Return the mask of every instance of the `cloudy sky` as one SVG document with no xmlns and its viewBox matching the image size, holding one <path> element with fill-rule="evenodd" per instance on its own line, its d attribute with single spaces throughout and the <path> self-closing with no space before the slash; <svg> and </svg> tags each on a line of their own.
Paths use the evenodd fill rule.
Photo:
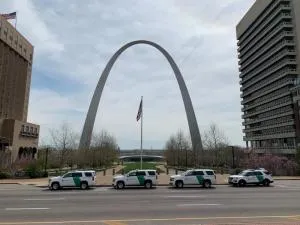
<svg viewBox="0 0 300 225">
<path fill-rule="evenodd" d="M 50 1 L 30 0 L 1 0 L 0 12 L 8 12 L 17 11 L 17 28 L 35 47 L 34 61 L 28 120 L 41 125 L 41 142 L 45 143 L 49 142 L 49 130 L 60 126 L 64 122 L 69 123 L 78 134 L 82 129 L 89 103 L 100 75 L 110 57 L 123 45 L 133 40 L 144 39 L 156 42 L 162 46 L 171 54 L 181 70 L 189 90 L 201 133 L 207 129 L 211 122 L 215 122 L 225 133 L 231 144 L 243 145 L 240 106 L 238 70 L 235 34 L 235 26 L 246 11 L 253 4 L 254 0 L 87 0 L 54 0 Z M 140 140 L 140 124 L 135 121 L 141 95 L 144 96 L 144 148 L 162 148 L 170 135 L 180 129 L 188 134 L 188 127 L 184 107 L 178 85 L 169 65 L 160 52 L 150 46 L 140 45 L 129 49 L 119 58 L 111 72 L 102 95 L 95 124 L 94 131 L 107 130 L 115 135 L 121 149 L 139 148 Z"/>
</svg>

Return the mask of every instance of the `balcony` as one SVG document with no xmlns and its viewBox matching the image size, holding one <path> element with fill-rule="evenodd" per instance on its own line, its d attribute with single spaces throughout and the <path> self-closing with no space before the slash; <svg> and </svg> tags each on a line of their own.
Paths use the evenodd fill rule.
<svg viewBox="0 0 300 225">
<path fill-rule="evenodd" d="M 293 104 L 292 103 L 292 101 L 290 100 L 288 101 L 280 104 L 276 104 L 275 106 L 259 110 L 256 110 L 256 111 L 252 113 L 244 114 L 242 115 L 242 119 L 248 118 L 256 115 L 259 114 L 274 110 L 285 106 Z"/>
<path fill-rule="evenodd" d="M 248 69 L 254 66 L 255 65 L 259 65 L 259 63 L 265 61 L 269 58 L 273 56 L 283 49 L 284 47 L 293 46 L 293 44 L 285 42 L 287 40 L 284 40 L 277 43 L 278 44 L 272 42 L 272 44 L 269 43 L 270 48 L 267 47 L 269 46 L 264 46 L 260 52 L 260 54 L 256 54 L 253 58 L 240 66 L 241 70 L 242 71 L 246 69 Z M 280 40 L 286 36 L 282 35 L 281 39 L 278 40 Z M 284 32 L 287 33 L 289 32 Z M 292 31 L 291 33 L 293 33 Z"/>
<path fill-rule="evenodd" d="M 296 137 L 296 133 L 293 131 L 289 131 L 291 132 L 287 132 L 275 134 L 268 135 L 254 136 L 245 136 L 243 137 L 244 141 L 248 141 L 265 140 L 279 138 L 283 138 Z"/>
<path fill-rule="evenodd" d="M 289 28 L 292 29 L 293 27 L 292 23 L 290 23 L 282 22 L 280 25 L 264 38 L 262 39 L 261 43 L 256 45 L 256 49 L 254 45 L 251 49 L 255 49 L 256 50 L 250 51 L 252 52 L 258 50 L 258 49 L 263 47 L 265 44 L 267 42 L 275 36 L 273 35 L 275 35 L 285 28 Z M 249 46 L 244 49 L 244 50 L 239 52 L 238 58 L 244 58 L 244 55 L 248 55 L 250 47 Z"/>
<path fill-rule="evenodd" d="M 287 79 L 285 82 L 279 85 L 273 87 L 267 90 L 263 90 L 258 92 L 255 92 L 251 97 L 247 98 L 242 101 L 242 104 L 245 104 L 261 97 L 262 98 L 258 100 L 260 101 L 264 101 L 262 100 L 267 99 L 271 97 L 270 93 L 274 92 L 274 96 L 278 94 L 276 93 L 282 94 L 286 92 L 290 93 L 290 88 L 282 88 L 288 85 L 293 84 L 293 79 Z M 278 89 L 278 93 L 277 91 Z M 273 95 L 272 96 L 273 98 Z"/>
<path fill-rule="evenodd" d="M 246 106 L 242 107 L 242 110 L 240 111 L 244 112 L 248 111 L 252 109 L 254 109 L 256 113 L 266 109 L 273 109 L 273 107 L 278 106 L 282 106 L 280 105 L 289 103 L 292 104 L 292 99 L 290 95 L 280 98 L 277 100 L 272 101 L 268 103 L 260 105 L 261 106 L 248 105 L 244 105 Z"/>
<path fill-rule="evenodd" d="M 268 17 L 272 10 L 273 11 L 281 2 L 281 0 L 276 0 L 271 7 L 264 12 L 257 21 L 254 22 L 253 26 L 244 32 L 237 43 L 239 47 L 245 39 L 249 37 L 258 26 L 264 21 L 266 17 Z"/>
<path fill-rule="evenodd" d="M 251 63 L 266 52 L 270 49 L 276 48 L 279 44 L 278 42 L 279 42 L 286 37 L 291 38 L 295 36 L 295 33 L 291 31 L 284 31 L 281 33 L 275 38 L 270 42 L 267 44 L 260 43 L 260 45 L 258 45 L 252 49 L 239 61 L 240 65 L 244 65 L 246 66 Z M 256 53 L 255 55 L 253 54 Z M 254 57 L 251 57 L 252 56 Z"/>
<path fill-rule="evenodd" d="M 39 135 L 40 134 L 32 132 L 26 131 L 20 131 L 20 135 L 26 137 L 30 137 L 37 138 Z"/>
<path fill-rule="evenodd" d="M 285 85 L 294 84 L 294 80 L 293 78 L 289 78 L 285 77 L 287 78 L 283 78 L 271 83 L 270 81 L 270 85 L 264 85 L 264 87 L 261 86 L 255 89 L 259 89 L 257 91 L 253 91 L 253 89 L 246 91 L 240 95 L 241 98 L 245 98 L 245 97 L 250 95 L 253 99 L 253 97 L 258 97 L 262 94 L 267 94 L 271 89 L 278 88 L 282 87 L 282 85 L 285 86 Z"/>
<path fill-rule="evenodd" d="M 247 90 L 243 92 L 249 94 L 261 88 L 282 78 L 286 76 L 294 76 L 298 75 L 296 69 L 282 69 L 277 72 L 271 75 L 267 76 L 262 76 L 258 79 L 248 83 L 240 88 L 240 91 L 242 91 L 249 88 L 251 90 Z M 266 78 L 268 79 L 264 80 L 262 79 Z M 251 85 L 254 84 L 253 86 Z M 259 82 L 260 81 L 262 82 Z"/>
<path fill-rule="evenodd" d="M 296 60 L 294 59 L 282 59 L 273 66 L 269 68 L 262 73 L 259 74 L 261 75 L 257 78 L 256 79 L 254 83 L 252 80 L 251 84 L 250 82 L 246 85 L 244 85 L 245 88 L 251 86 L 252 84 L 257 82 L 262 79 L 284 67 L 289 65 L 293 65 L 296 66 L 297 64 Z M 261 69 L 260 71 L 256 71 L 256 73 L 251 74 L 251 76 L 246 77 L 243 79 L 242 80 L 242 85 L 249 80 L 253 79 L 258 73 L 262 71 Z M 277 61 L 274 61 L 269 64 L 273 64 Z"/>
<path fill-rule="evenodd" d="M 269 16 L 261 26 L 253 32 L 250 35 L 245 42 L 240 44 L 240 50 L 241 50 L 246 46 L 255 38 L 259 39 L 258 40 L 263 37 L 266 33 L 281 21 L 284 19 L 291 19 L 291 13 L 287 13 L 281 12 L 283 9 L 284 8 L 279 8 L 270 16 Z M 273 19 L 277 17 L 277 19 L 273 20 Z"/>
<path fill-rule="evenodd" d="M 291 109 L 291 111 L 280 114 L 279 114 L 272 116 L 258 119 L 254 119 L 247 121 L 242 122 L 243 127 L 244 126 L 253 124 L 265 121 L 274 119 L 287 116 L 295 114 L 294 113 Z"/>
<path fill-rule="evenodd" d="M 287 56 L 290 56 L 288 57 L 289 59 L 292 57 L 296 57 L 296 53 L 295 50 L 285 49 L 282 50 L 272 57 L 264 59 L 266 61 L 260 61 L 254 64 L 249 68 L 247 69 L 248 75 L 250 71 L 250 73 L 252 76 L 251 72 L 258 70 L 262 71 L 269 67 L 273 64 L 276 63 L 283 58 Z"/>
<path fill-rule="evenodd" d="M 276 154 L 296 154 L 296 147 L 294 146 L 281 146 L 273 147 L 275 146 L 269 147 L 265 146 L 267 147 L 256 147 L 252 148 L 255 153 L 265 154 L 269 153 Z"/>
<path fill-rule="evenodd" d="M 241 78 L 246 78 L 243 80 L 250 79 L 255 76 L 259 73 L 265 70 L 272 65 L 281 61 L 282 61 L 283 58 L 287 56 L 295 56 L 296 54 L 294 50 L 287 50 L 287 49 L 272 57 L 267 59 L 266 61 L 260 61 L 255 64 L 257 65 L 261 64 L 262 65 L 255 67 L 256 66 L 252 66 L 252 68 L 249 68 L 243 72 L 238 76 Z M 288 60 L 297 61 L 294 59 L 290 58 L 286 59 Z M 289 41 L 288 41 L 286 42 L 291 42 Z"/>
<path fill-rule="evenodd" d="M 250 132 L 264 130 L 275 128 L 286 126 L 291 126 L 295 124 L 294 120 L 290 120 L 292 121 L 287 121 L 285 122 L 272 125 L 266 126 L 262 126 L 253 128 L 249 128 L 243 129 L 244 134 L 246 132 Z"/>
<path fill-rule="evenodd" d="M 252 42 L 252 39 L 247 41 L 244 46 L 240 46 L 238 49 L 238 51 L 242 53 L 248 50 L 252 47 L 256 45 L 261 40 L 262 40 L 270 35 L 273 36 L 273 35 L 277 29 L 278 25 L 288 25 L 292 27 L 292 23 L 290 22 L 282 22 L 284 18 L 285 19 L 291 19 L 291 14 L 289 13 L 281 13 L 279 17 L 275 20 L 274 19 L 273 23 L 268 26 L 263 32 L 259 33 L 257 37 Z"/>
</svg>

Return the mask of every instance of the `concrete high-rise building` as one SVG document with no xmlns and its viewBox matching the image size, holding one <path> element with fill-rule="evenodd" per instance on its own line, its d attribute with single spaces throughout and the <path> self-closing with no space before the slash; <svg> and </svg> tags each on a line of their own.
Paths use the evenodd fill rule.
<svg viewBox="0 0 300 225">
<path fill-rule="evenodd" d="M 300 0 L 257 0 L 238 24 L 236 28 L 239 64 L 242 105 L 242 115 L 246 144 L 259 153 L 270 153 L 294 154 L 296 148 L 300 142 L 300 135 L 299 112 L 298 107 L 293 97 L 300 73 Z"/>
<path fill-rule="evenodd" d="M 35 157 L 37 151 L 37 147 L 39 134 L 39 126 L 31 123 L 27 123 L 27 119 L 32 66 L 33 54 L 33 47 L 4 17 L 0 16 L 0 150 L 10 149 L 12 152 L 12 158 L 13 160 L 19 157 Z"/>
</svg>

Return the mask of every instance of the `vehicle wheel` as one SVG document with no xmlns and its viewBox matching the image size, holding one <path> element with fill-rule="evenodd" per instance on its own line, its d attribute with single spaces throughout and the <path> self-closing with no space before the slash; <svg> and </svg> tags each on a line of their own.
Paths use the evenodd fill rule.
<svg viewBox="0 0 300 225">
<path fill-rule="evenodd" d="M 124 182 L 120 181 L 118 182 L 117 183 L 116 188 L 119 189 L 124 189 L 125 185 L 124 186 Z"/>
<path fill-rule="evenodd" d="M 267 179 L 266 178 L 263 182 L 263 186 L 269 186 L 270 185 L 270 181 Z"/>
<path fill-rule="evenodd" d="M 86 190 L 88 187 L 88 186 L 87 182 L 81 182 L 80 187 L 82 190 Z"/>
<path fill-rule="evenodd" d="M 176 188 L 183 188 L 184 185 L 182 181 L 176 181 Z"/>
<path fill-rule="evenodd" d="M 211 186 L 211 181 L 207 180 L 205 180 L 203 184 L 203 187 L 206 188 L 210 188 Z"/>
<path fill-rule="evenodd" d="M 58 182 L 53 182 L 51 185 L 52 190 L 59 190 L 60 188 L 60 186 Z"/>
<path fill-rule="evenodd" d="M 150 181 L 146 181 L 144 185 L 146 189 L 151 189 L 152 187 L 152 182 Z"/>
<path fill-rule="evenodd" d="M 238 187 L 242 187 L 246 186 L 246 182 L 244 180 L 240 180 L 238 184 L 240 186 Z"/>
</svg>

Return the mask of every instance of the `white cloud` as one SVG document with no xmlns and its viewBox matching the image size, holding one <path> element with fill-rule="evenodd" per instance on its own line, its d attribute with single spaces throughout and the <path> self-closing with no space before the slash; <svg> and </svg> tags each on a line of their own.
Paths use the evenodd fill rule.
<svg viewBox="0 0 300 225">
<path fill-rule="evenodd" d="M 81 131 L 90 99 L 99 77 L 106 64 L 115 51 L 127 42 L 140 39 L 146 39 L 156 42 L 165 48 L 174 58 L 181 70 L 187 84 L 201 131 L 207 127 L 211 121 L 217 122 L 227 135 L 233 144 L 242 144 L 239 89 L 236 53 L 235 26 L 241 17 L 254 1 L 240 0 L 223 1 L 219 0 L 200 1 L 196 0 L 184 1 L 176 0 L 154 1 L 150 0 L 104 1 L 90 0 L 86 1 L 76 0 L 71 2 L 60 0 L 47 1 L 29 0 L 6 0 L 2 8 L 6 10 L 18 10 L 18 28 L 35 46 L 35 57 L 34 68 L 40 72 L 32 74 L 34 79 L 46 77 L 54 82 L 71 81 L 74 87 L 65 86 L 66 91 L 54 85 L 48 87 L 47 83 L 37 82 L 32 88 L 29 113 L 29 120 L 42 124 L 42 135 L 46 137 L 48 128 L 57 126 L 63 121 L 69 121 L 76 130 Z M 168 63 L 158 51 L 148 46 L 134 46 L 122 54 L 112 70 L 103 93 L 95 126 L 95 131 L 104 128 L 116 134 L 122 148 L 139 147 L 139 126 L 135 120 L 140 96 L 145 95 L 145 138 L 147 146 L 162 147 L 169 135 L 181 129 L 188 133 L 187 121 L 178 85 Z"/>
</svg>

